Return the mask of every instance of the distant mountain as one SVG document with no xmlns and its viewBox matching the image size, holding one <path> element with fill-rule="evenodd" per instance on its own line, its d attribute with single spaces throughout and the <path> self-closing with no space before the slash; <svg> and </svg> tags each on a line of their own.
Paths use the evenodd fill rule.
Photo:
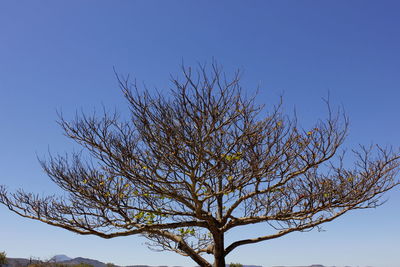
<svg viewBox="0 0 400 267">
<path fill-rule="evenodd" d="M 19 267 L 26 266 L 30 264 L 38 263 L 41 261 L 34 259 L 16 258 L 7 258 L 7 260 L 8 264 L 4 266 L 9 267 Z"/>
<path fill-rule="evenodd" d="M 95 267 L 106 267 L 106 264 L 102 262 L 96 260 L 80 257 L 76 257 L 78 258 L 69 259 L 71 260 L 62 261 L 63 264 L 74 265 L 78 264 L 83 263 L 91 265 Z M 116 266 L 114 267 L 120 267 L 118 266 L 114 265 Z"/>
<path fill-rule="evenodd" d="M 62 255 L 56 255 L 52 257 L 49 261 L 52 262 L 62 262 L 71 260 L 73 259 L 65 255 L 61 254 Z"/>
<path fill-rule="evenodd" d="M 75 258 L 71 258 L 65 255 L 61 254 L 53 256 L 50 260 L 46 261 L 42 261 L 35 259 L 13 258 L 7 258 L 8 263 L 5 267 L 24 267 L 30 264 L 44 262 L 53 263 L 51 262 L 61 263 L 67 265 L 74 265 L 82 263 L 89 264 L 95 267 L 107 267 L 107 264 L 97 260 L 80 257 Z M 114 267 L 169 267 L 165 265 L 161 266 L 138 265 L 122 266 L 114 265 Z M 275 267 L 328 267 L 320 264 L 313 264 L 315 265 L 303 266 L 272 266 Z M 256 265 L 243 265 L 243 267 L 263 267 Z M 229 267 L 229 263 L 225 266 Z M 171 266 L 174 267 L 181 267 L 179 266 Z M 333 265 L 329 267 L 334 267 Z M 348 265 L 344 267 L 349 267 Z"/>
<path fill-rule="evenodd" d="M 12 258 L 7 258 L 8 264 L 2 267 L 23 267 L 36 263 L 61 263 L 67 265 L 74 265 L 83 263 L 92 265 L 94 267 L 107 267 L 107 264 L 99 261 L 97 260 L 80 257 L 75 258 L 71 258 L 65 255 L 59 254 L 61 255 L 56 255 L 54 256 L 49 260 L 42 261 L 37 259 Z M 123 266 L 125 267 L 156 267 L 156 266 L 142 265 L 131 265 L 127 266 Z M 113 265 L 113 267 L 123 267 L 117 265 Z M 158 267 L 169 267 L 167 266 L 157 266 Z M 175 267 L 181 267 L 179 266 L 172 266 Z"/>
</svg>

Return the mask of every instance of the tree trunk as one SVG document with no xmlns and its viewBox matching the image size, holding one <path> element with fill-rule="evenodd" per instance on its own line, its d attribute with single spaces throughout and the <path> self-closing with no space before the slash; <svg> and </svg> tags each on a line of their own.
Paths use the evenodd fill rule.
<svg viewBox="0 0 400 267">
<path fill-rule="evenodd" d="M 217 238 L 214 239 L 215 244 L 214 245 L 214 263 L 213 267 L 225 267 L 225 260 L 224 241 L 224 234 L 222 233 L 220 233 Z"/>
<path fill-rule="evenodd" d="M 225 267 L 225 259 L 224 238 L 224 233 L 222 232 L 218 229 L 214 234 L 213 232 L 214 240 L 214 266 L 212 267 Z M 217 196 L 217 214 L 218 228 L 222 227 L 221 226 L 223 215 L 223 195 L 221 194 Z M 218 191 L 222 191 L 223 187 L 223 178 L 221 175 L 218 180 Z"/>
<path fill-rule="evenodd" d="M 215 259 L 213 267 L 224 267 L 226 266 L 225 262 L 225 258 L 223 255 L 217 258 L 215 255 Z"/>
</svg>

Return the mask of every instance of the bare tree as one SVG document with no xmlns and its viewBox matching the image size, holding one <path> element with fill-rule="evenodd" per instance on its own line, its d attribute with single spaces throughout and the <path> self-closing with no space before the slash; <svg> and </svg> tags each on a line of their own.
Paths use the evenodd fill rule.
<svg viewBox="0 0 400 267">
<path fill-rule="evenodd" d="M 0 202 L 17 214 L 84 235 L 95 235 L 105 238 L 140 234 L 149 239 L 151 248 L 172 251 L 191 258 L 201 266 L 213 266 L 204 257 L 204 253 L 213 254 L 215 267 L 225 267 L 225 257 L 239 246 L 277 238 L 292 232 L 310 230 L 335 219 L 351 210 L 375 207 L 382 204 L 381 195 L 398 184 L 399 154 L 391 149 L 384 149 L 378 146 L 362 147 L 354 153 L 356 159 L 352 168 L 344 167 L 344 153 L 337 152 L 347 135 L 348 120 L 341 110 L 332 111 L 327 100 L 328 112 L 327 119 L 318 121 L 310 130 L 299 127 L 295 116 L 284 115 L 280 104 L 266 112 L 262 106 L 256 105 L 254 98 L 245 97 L 239 83 L 239 72 L 229 80 L 215 63 L 209 70 L 203 65 L 195 71 L 185 67 L 181 78 L 172 78 L 173 88 L 169 95 L 141 90 L 126 79 L 117 77 L 130 107 L 130 120 L 122 121 L 117 114 L 88 115 L 82 114 L 70 122 L 60 116 L 60 124 L 66 135 L 83 147 L 85 152 L 64 156 L 52 156 L 41 164 L 52 181 L 69 193 L 66 197 L 42 197 L 21 190 L 10 194 L 3 185 L 0 189 Z M 275 232 L 225 244 L 224 237 L 229 229 L 263 223 Z"/>
</svg>

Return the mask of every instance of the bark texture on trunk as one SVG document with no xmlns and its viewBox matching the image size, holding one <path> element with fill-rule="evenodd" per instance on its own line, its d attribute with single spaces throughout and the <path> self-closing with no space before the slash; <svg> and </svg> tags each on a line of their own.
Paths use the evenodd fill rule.
<svg viewBox="0 0 400 267">
<path fill-rule="evenodd" d="M 222 233 L 220 233 L 216 239 L 215 237 L 214 256 L 214 262 L 213 267 L 225 267 L 225 260 L 224 241 L 224 234 Z"/>
<path fill-rule="evenodd" d="M 215 256 L 215 261 L 213 267 L 224 267 L 226 266 L 225 261 L 225 257 L 223 256 L 218 258 L 216 257 Z"/>
</svg>

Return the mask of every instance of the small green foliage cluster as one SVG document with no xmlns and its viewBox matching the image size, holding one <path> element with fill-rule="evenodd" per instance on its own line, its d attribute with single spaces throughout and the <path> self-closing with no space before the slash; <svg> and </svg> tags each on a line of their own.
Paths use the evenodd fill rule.
<svg viewBox="0 0 400 267">
<path fill-rule="evenodd" d="M 0 252 L 0 265 L 7 264 L 7 262 L 6 253 L 4 252 Z"/>
<path fill-rule="evenodd" d="M 242 158 L 243 154 L 242 152 L 236 152 L 238 153 L 228 154 L 223 154 L 222 156 L 228 161 L 236 160 L 240 160 Z"/>
<path fill-rule="evenodd" d="M 72 267 L 95 267 L 93 265 L 85 263 L 78 263 L 80 264 L 72 265 Z"/>
<path fill-rule="evenodd" d="M 229 267 L 243 267 L 243 265 L 239 263 L 230 263 Z"/>
<path fill-rule="evenodd" d="M 195 229 L 191 228 L 181 228 L 177 230 L 180 232 L 181 236 L 191 235 L 194 236 L 195 234 Z"/>
</svg>

